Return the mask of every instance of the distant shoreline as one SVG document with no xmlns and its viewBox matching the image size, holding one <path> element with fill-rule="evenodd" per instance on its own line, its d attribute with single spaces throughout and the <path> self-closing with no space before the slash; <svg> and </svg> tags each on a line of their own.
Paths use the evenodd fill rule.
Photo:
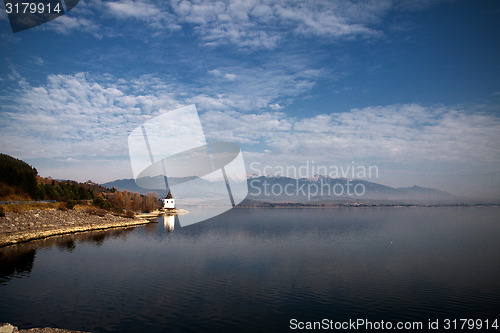
<svg viewBox="0 0 500 333">
<path fill-rule="evenodd" d="M 500 203 L 475 202 L 463 203 L 454 203 L 450 202 L 446 203 L 426 203 L 424 202 L 420 203 L 410 202 L 406 203 L 402 202 L 375 202 L 371 203 L 367 202 L 332 202 L 308 203 L 286 202 L 273 202 L 253 201 L 245 202 L 245 201 L 238 205 L 234 208 L 325 208 L 323 209 L 332 208 L 364 208 L 391 207 L 397 208 L 400 207 L 500 207 Z"/>
<path fill-rule="evenodd" d="M 471 208 L 476 207 L 500 207 L 500 204 L 482 204 L 478 205 L 360 205 L 356 206 L 356 205 L 322 206 L 306 206 L 308 205 L 300 206 L 289 205 L 261 206 L 237 206 L 233 208 L 246 209 L 260 209 L 264 208 L 277 209 L 331 209 L 354 208 L 450 208 L 454 207 L 459 208 L 463 207 L 463 208 L 467 207 Z"/>
</svg>

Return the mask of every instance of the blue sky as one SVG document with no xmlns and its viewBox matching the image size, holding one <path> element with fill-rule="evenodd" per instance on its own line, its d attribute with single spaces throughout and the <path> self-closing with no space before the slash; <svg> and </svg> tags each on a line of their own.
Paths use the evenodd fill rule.
<svg viewBox="0 0 500 333">
<path fill-rule="evenodd" d="M 422 186 L 439 188 L 456 194 L 474 196 L 500 196 L 500 10 L 498 1 L 216 1 L 119 1 L 81 0 L 68 14 L 40 26 L 13 34 L 3 7 L 0 16 L 0 117 L 1 134 L 0 151 L 25 160 L 37 167 L 42 176 L 103 182 L 121 178 L 132 178 L 127 146 L 127 135 L 137 126 L 162 112 L 191 104 L 196 104 L 208 140 L 237 142 L 242 148 L 249 173 L 265 167 L 316 165 L 339 167 L 353 165 L 378 167 L 379 175 L 368 180 L 392 186 Z"/>
</svg>

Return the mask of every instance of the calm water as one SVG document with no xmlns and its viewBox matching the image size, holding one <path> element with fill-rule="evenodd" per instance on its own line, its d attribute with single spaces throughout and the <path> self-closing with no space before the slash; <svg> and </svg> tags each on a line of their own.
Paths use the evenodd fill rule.
<svg viewBox="0 0 500 333">
<path fill-rule="evenodd" d="M 437 318 L 500 318 L 500 208 L 369 208 L 339 209 L 235 209 L 208 221 L 168 232 L 167 221 L 135 228 L 60 237 L 0 249 L 0 322 L 9 322 L 22 328 L 51 326 L 100 332 L 229 331 L 288 331 L 290 319 L 312 321 L 326 318 L 338 321 L 361 318 L 389 321 L 426 321 Z"/>
</svg>

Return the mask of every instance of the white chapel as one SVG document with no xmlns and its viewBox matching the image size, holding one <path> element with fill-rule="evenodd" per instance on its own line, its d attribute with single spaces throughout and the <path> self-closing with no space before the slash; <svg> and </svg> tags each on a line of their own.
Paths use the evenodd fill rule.
<svg viewBox="0 0 500 333">
<path fill-rule="evenodd" d="M 163 204 L 163 208 L 166 209 L 175 209 L 175 200 L 172 195 L 170 191 L 169 192 L 165 198 L 163 200 L 162 198 Z"/>
</svg>

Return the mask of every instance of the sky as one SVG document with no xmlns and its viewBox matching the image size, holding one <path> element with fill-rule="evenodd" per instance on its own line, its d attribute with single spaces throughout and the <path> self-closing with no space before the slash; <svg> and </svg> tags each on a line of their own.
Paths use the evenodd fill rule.
<svg viewBox="0 0 500 333">
<path fill-rule="evenodd" d="M 419 186 L 436 188 L 467 197 L 500 198 L 500 1 L 433 1 L 429 0 L 393 1 L 285 1 L 265 0 L 231 1 L 81 0 L 67 15 L 30 29 L 13 34 L 2 2 L 0 15 L 0 152 L 22 159 L 36 167 L 40 175 L 57 179 L 92 180 L 99 183 L 133 177 L 127 143 L 129 133 L 146 121 L 167 111 L 195 104 L 208 142 L 225 141 L 240 144 L 249 174 L 278 174 L 284 169 L 303 168 L 312 176 L 319 166 L 332 170 L 376 166 L 378 172 L 368 176 L 367 180 L 395 187 Z"/>
</svg>

